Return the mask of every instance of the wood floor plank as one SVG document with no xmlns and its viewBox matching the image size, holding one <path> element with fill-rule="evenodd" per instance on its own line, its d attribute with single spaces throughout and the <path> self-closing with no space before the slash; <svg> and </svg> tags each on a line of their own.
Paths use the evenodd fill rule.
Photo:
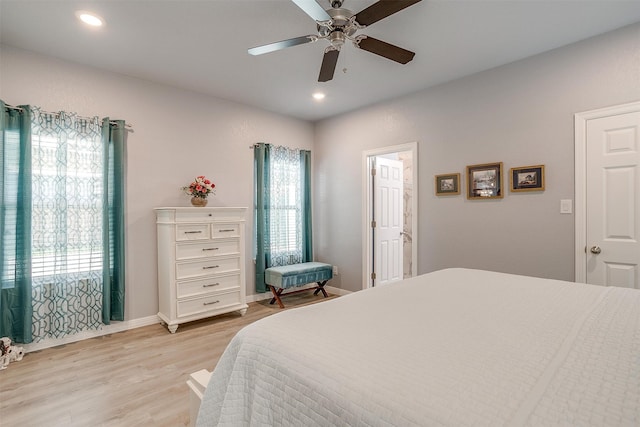
<svg viewBox="0 0 640 427">
<path fill-rule="evenodd" d="M 125 427 L 134 426 L 187 426 L 189 422 L 189 390 L 186 384 L 189 374 L 202 369 L 212 370 L 232 337 L 243 327 L 260 319 L 283 311 L 266 300 L 249 304 L 246 315 L 229 314 L 180 326 L 176 334 L 170 334 L 165 327 L 157 324 L 26 354 L 22 361 L 11 363 L 7 369 L 0 371 L 0 425 L 28 427 L 85 426 Z M 310 294 L 291 295 L 284 300 L 286 310 L 327 300 Z"/>
</svg>

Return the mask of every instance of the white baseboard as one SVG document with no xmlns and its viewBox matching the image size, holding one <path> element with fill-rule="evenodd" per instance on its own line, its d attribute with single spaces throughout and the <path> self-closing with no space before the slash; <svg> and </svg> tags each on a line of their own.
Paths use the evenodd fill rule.
<svg viewBox="0 0 640 427">
<path fill-rule="evenodd" d="M 103 325 L 100 329 L 96 330 L 85 331 L 57 339 L 46 339 L 36 343 L 26 344 L 23 345 L 25 353 L 32 352 L 67 344 L 83 340 L 111 334 L 137 328 L 154 324 L 161 322 L 157 315 L 153 315 L 147 317 L 129 320 L 130 321 L 114 321 L 109 325 Z"/>
<path fill-rule="evenodd" d="M 270 292 L 261 293 L 247 296 L 247 303 L 251 302 L 255 302 L 273 298 L 273 294 Z M 328 293 L 340 296 L 347 295 L 353 292 L 346 290 L 330 286 L 325 286 L 324 288 Z M 299 287 L 299 289 L 306 289 L 306 288 L 310 289 L 314 288 L 317 284 L 308 284 Z"/>
<path fill-rule="evenodd" d="M 342 296 L 347 295 L 352 293 L 352 291 L 345 290 L 340 288 L 336 288 L 331 286 L 325 286 L 325 289 L 330 293 L 335 295 Z"/>
<path fill-rule="evenodd" d="M 160 320 L 157 315 L 147 316 L 147 317 L 118 322 L 114 321 L 111 325 L 103 325 L 101 329 L 95 330 L 85 331 L 72 335 L 57 339 L 46 339 L 40 342 L 22 345 L 26 354 L 32 352 L 93 338 L 120 332 L 150 325 L 160 323 Z M 272 292 L 266 292 L 247 296 L 247 303 L 260 301 L 273 298 Z M 342 296 L 352 292 L 349 291 L 325 285 L 325 289 L 331 294 Z M 315 287 L 315 283 L 303 286 L 299 288 L 303 289 L 306 287 L 311 288 Z"/>
</svg>

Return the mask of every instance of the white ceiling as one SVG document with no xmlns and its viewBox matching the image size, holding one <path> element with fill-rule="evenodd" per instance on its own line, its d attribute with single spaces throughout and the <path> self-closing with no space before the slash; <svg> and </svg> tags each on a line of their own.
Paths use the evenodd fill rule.
<svg viewBox="0 0 640 427">
<path fill-rule="evenodd" d="M 281 40 L 315 33 L 315 22 L 290 0 L 103 0 L 99 1 L 47 0 L 0 0 L 0 43 L 99 68 L 216 96 L 307 120 L 314 121 L 501 65 L 640 21 L 640 0 L 625 1 L 609 0 L 469 0 L 424 0 L 359 32 L 416 52 L 415 59 L 406 65 L 401 65 L 346 44 L 340 55 L 334 80 L 318 84 L 317 79 L 326 41 L 294 47 L 260 56 L 249 56 L 247 48 Z M 74 14 L 79 9 L 94 11 L 106 20 L 106 26 L 98 30 L 90 30 L 78 22 Z M 376 0 L 345 0 L 344 7 L 358 13 Z M 325 92 L 327 97 L 321 102 L 314 101 L 310 95 L 318 90 Z M 317 0 L 326 9 L 330 0 Z"/>
</svg>

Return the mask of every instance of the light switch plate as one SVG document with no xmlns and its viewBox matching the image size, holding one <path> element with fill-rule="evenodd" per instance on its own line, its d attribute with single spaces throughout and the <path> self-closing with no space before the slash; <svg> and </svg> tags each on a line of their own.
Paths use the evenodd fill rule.
<svg viewBox="0 0 640 427">
<path fill-rule="evenodd" d="M 560 213 L 563 214 L 571 214 L 572 212 L 572 200 L 570 199 L 562 199 L 560 202 Z"/>
</svg>

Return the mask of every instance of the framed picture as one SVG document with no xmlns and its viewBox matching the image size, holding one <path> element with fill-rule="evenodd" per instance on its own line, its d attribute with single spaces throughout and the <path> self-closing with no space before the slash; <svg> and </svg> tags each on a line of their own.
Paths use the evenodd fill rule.
<svg viewBox="0 0 640 427">
<path fill-rule="evenodd" d="M 496 163 L 473 165 L 467 166 L 467 199 L 473 199 L 503 198 L 502 178 L 503 172 L 503 162 Z"/>
<path fill-rule="evenodd" d="M 544 165 L 537 165 L 535 166 L 530 166 L 511 168 L 510 171 L 511 191 L 515 192 L 532 191 L 542 191 L 545 189 L 544 174 Z"/>
<path fill-rule="evenodd" d="M 439 196 L 450 195 L 456 195 L 460 194 L 460 173 L 454 173 L 452 174 L 443 174 L 435 176 L 435 194 Z"/>
</svg>

